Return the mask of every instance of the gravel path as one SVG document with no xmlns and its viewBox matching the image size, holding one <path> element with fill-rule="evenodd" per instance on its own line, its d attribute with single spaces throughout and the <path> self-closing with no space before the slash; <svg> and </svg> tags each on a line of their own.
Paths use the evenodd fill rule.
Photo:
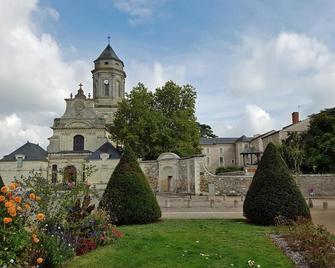
<svg viewBox="0 0 335 268">
<path fill-rule="evenodd" d="M 296 252 L 290 249 L 287 243 L 281 236 L 272 234 L 271 233 L 270 237 L 277 246 L 291 259 L 296 266 L 298 268 L 309 268 L 309 267 L 304 258 L 299 252 Z"/>
</svg>

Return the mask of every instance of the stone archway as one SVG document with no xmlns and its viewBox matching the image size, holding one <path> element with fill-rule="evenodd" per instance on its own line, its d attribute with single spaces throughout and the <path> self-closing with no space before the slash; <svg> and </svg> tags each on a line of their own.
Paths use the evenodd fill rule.
<svg viewBox="0 0 335 268">
<path fill-rule="evenodd" d="M 63 179 L 65 183 L 71 183 L 76 182 L 77 176 L 77 170 L 75 166 L 72 165 L 70 166 L 65 167 L 64 171 L 64 175 Z"/>
</svg>

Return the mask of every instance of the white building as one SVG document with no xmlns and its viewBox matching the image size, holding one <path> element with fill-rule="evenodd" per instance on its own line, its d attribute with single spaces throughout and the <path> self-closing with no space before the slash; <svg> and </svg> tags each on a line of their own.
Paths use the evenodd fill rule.
<svg viewBox="0 0 335 268">
<path fill-rule="evenodd" d="M 117 103 L 124 98 L 125 90 L 125 81 L 126 75 L 123 69 L 124 65 L 109 44 L 98 58 L 94 61 L 94 69 L 92 70 L 93 80 L 93 97 L 89 93 L 86 97 L 81 84 L 75 97 L 71 94 L 70 98 L 65 99 L 66 105 L 64 114 L 59 118 L 55 118 L 52 128 L 53 134 L 49 139 L 49 145 L 46 151 L 38 145 L 29 142 L 5 157 L 0 162 L 0 175 L 6 181 L 23 176 L 27 176 L 31 170 L 39 171 L 53 182 L 64 182 L 76 180 L 83 180 L 92 166 L 96 170 L 89 179 L 93 183 L 107 182 L 120 158 L 120 154 L 110 141 L 106 125 L 112 123 L 114 114 L 116 111 Z"/>
</svg>

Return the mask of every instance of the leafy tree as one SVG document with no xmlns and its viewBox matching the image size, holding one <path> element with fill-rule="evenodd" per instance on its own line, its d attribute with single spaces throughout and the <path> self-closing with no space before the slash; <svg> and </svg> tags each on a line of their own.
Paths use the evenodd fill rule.
<svg viewBox="0 0 335 268">
<path fill-rule="evenodd" d="M 306 135 L 305 140 L 306 144 L 305 148 L 307 159 L 308 164 L 312 166 L 315 171 L 323 173 L 326 172 L 335 172 L 335 108 L 327 109 L 311 116 L 310 127 Z"/>
<path fill-rule="evenodd" d="M 280 152 L 288 167 L 296 173 L 300 173 L 301 171 L 301 166 L 303 165 L 305 158 L 305 153 L 304 149 L 305 143 L 305 133 L 290 132 L 289 134 L 288 132 L 288 137 L 283 141 L 282 146 L 279 147 Z"/>
<path fill-rule="evenodd" d="M 160 208 L 144 174 L 139 166 L 135 155 L 129 146 L 126 146 L 120 161 L 112 175 L 108 183 L 102 198 L 100 202 L 99 207 L 107 211 L 113 221 L 118 225 L 127 224 L 140 224 L 154 222 L 158 220 L 161 216 Z"/>
<path fill-rule="evenodd" d="M 310 213 L 304 198 L 296 184 L 280 154 L 274 144 L 270 143 L 266 148 L 248 191 L 244 202 L 243 209 L 245 217 L 251 222 L 262 225 L 269 225 L 274 224 L 275 218 L 279 216 L 282 216 L 289 220 L 295 220 L 299 217 L 310 219 Z"/>
<path fill-rule="evenodd" d="M 180 86 L 169 80 L 163 87 L 156 89 L 155 93 L 150 92 L 144 85 L 139 83 L 125 99 L 119 103 L 118 110 L 115 115 L 113 126 L 110 126 L 110 130 L 113 140 L 120 144 L 129 144 L 137 156 L 147 160 L 156 159 L 162 152 L 171 151 L 182 156 L 186 156 L 200 153 L 199 142 L 199 131 L 195 115 L 195 107 L 196 93 L 194 88 L 189 85 Z"/>
<path fill-rule="evenodd" d="M 204 138 L 215 138 L 218 136 L 214 134 L 212 129 L 211 126 L 210 126 L 206 124 L 202 124 L 198 123 L 198 126 L 200 130 L 200 136 Z"/>
</svg>

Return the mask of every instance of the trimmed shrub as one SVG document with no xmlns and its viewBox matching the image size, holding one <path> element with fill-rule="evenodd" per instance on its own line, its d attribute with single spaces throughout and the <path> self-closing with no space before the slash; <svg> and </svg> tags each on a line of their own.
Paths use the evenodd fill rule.
<svg viewBox="0 0 335 268">
<path fill-rule="evenodd" d="M 225 167 L 221 166 L 222 167 L 218 167 L 215 172 L 216 175 L 228 172 L 244 171 L 243 170 L 243 168 L 242 167 L 234 166 L 229 166 Z"/>
<path fill-rule="evenodd" d="M 310 212 L 304 198 L 296 184 L 280 154 L 274 144 L 270 143 L 267 147 L 263 155 L 246 196 L 243 208 L 244 216 L 251 222 L 262 225 L 271 225 L 275 223 L 275 218 L 281 216 L 289 220 L 296 220 L 300 217 L 310 219 Z"/>
<path fill-rule="evenodd" d="M 128 145 L 126 147 L 118 165 L 112 175 L 108 183 L 99 205 L 103 209 L 110 214 L 110 218 L 118 225 L 127 224 L 143 224 L 157 221 L 161 216 L 160 208 L 144 174 L 140 168 L 134 153 Z"/>
</svg>

